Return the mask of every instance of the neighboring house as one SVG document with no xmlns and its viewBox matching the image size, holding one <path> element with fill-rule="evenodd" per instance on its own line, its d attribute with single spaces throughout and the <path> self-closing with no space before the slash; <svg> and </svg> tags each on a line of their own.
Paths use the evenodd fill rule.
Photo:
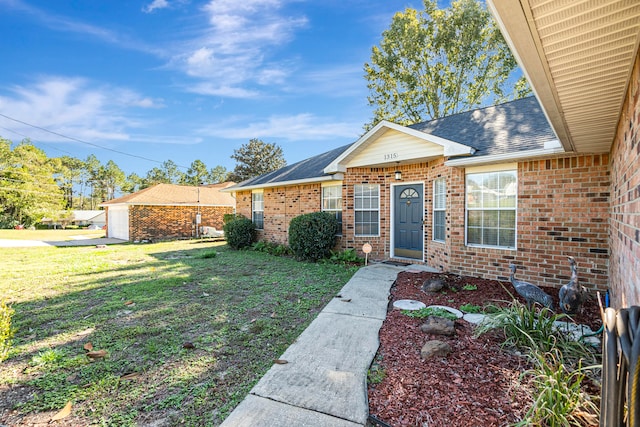
<svg viewBox="0 0 640 427">
<path fill-rule="evenodd" d="M 169 184 L 159 184 L 142 190 L 101 204 L 105 209 L 107 217 L 107 237 L 117 238 L 130 241 L 152 241 L 198 237 L 202 235 L 203 228 L 215 228 L 221 231 L 223 224 L 223 215 L 235 213 L 235 200 L 230 194 L 219 191 L 235 183 L 226 183 L 204 186 L 185 186 Z"/>
<path fill-rule="evenodd" d="M 45 218 L 40 222 L 50 228 L 63 228 L 69 225 L 74 225 L 82 227 L 95 226 L 102 228 L 106 223 L 105 210 L 72 210 L 70 211 L 61 213 L 61 218 L 65 218 L 65 220 L 57 219 Z"/>
</svg>

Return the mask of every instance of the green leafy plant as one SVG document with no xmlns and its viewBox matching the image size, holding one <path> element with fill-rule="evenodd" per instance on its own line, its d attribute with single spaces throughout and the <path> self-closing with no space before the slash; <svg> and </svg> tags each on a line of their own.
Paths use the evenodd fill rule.
<svg viewBox="0 0 640 427">
<path fill-rule="evenodd" d="M 291 251 L 286 245 L 265 241 L 258 241 L 253 244 L 252 247 L 253 250 L 259 252 L 264 252 L 276 256 L 282 256 L 291 255 Z"/>
<path fill-rule="evenodd" d="M 199 254 L 198 257 L 201 259 L 208 259 L 215 258 L 217 255 L 217 251 L 215 250 L 206 250 Z"/>
<path fill-rule="evenodd" d="M 464 284 L 466 285 L 462 286 L 462 290 L 469 291 L 473 291 L 477 290 L 477 286 L 472 284 Z"/>
<path fill-rule="evenodd" d="M 0 362 L 6 359 L 12 344 L 12 339 L 15 331 L 12 327 L 12 317 L 16 311 L 12 307 L 7 304 L 5 300 L 1 300 L 0 303 Z"/>
<path fill-rule="evenodd" d="M 457 319 L 456 315 L 442 308 L 425 307 L 417 310 L 402 310 L 403 314 L 409 317 L 416 318 L 425 318 L 431 316 L 435 316 L 453 320 Z"/>
<path fill-rule="evenodd" d="M 328 260 L 331 262 L 345 264 L 364 264 L 364 258 L 359 257 L 355 249 L 356 248 L 350 248 L 343 251 L 330 251 L 330 256 Z"/>
<path fill-rule="evenodd" d="M 532 406 L 517 426 L 543 425 L 548 426 L 572 426 L 597 425 L 599 417 L 598 397 L 590 395 L 582 390 L 582 384 L 588 371 L 599 368 L 599 366 L 582 367 L 581 362 L 574 369 L 565 365 L 562 354 L 558 349 L 554 349 L 548 353 L 535 352 L 534 367 L 521 375 L 521 380 L 525 377 L 530 378 L 531 394 L 534 401 Z"/>
<path fill-rule="evenodd" d="M 255 224 L 249 219 L 245 217 L 237 217 L 224 224 L 223 228 L 226 240 L 229 246 L 234 249 L 242 249 L 251 246 L 256 237 L 256 231 Z"/>
<path fill-rule="evenodd" d="M 289 246 L 297 259 L 301 260 L 316 261 L 328 257 L 332 248 L 335 246 L 338 223 L 334 215 L 327 212 L 315 212 L 307 214 L 303 214 L 292 219 L 289 226 Z"/>
<path fill-rule="evenodd" d="M 466 313 L 481 313 L 483 312 L 483 308 L 481 306 L 470 304 L 463 304 L 458 308 L 462 311 Z"/>
</svg>

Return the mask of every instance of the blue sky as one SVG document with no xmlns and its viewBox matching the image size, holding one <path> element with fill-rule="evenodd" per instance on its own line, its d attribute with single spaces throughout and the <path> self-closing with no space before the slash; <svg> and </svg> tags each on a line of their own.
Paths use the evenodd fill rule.
<svg viewBox="0 0 640 427">
<path fill-rule="evenodd" d="M 393 0 L 135 0 L 120 1 L 112 0 L 0 0 L 1 51 L 3 65 L 0 69 L 0 113 L 15 120 L 0 116 L 0 136 L 17 142 L 27 136 L 51 157 L 69 155 L 83 159 L 94 153 L 103 163 L 113 159 L 125 173 L 137 172 L 140 176 L 160 164 L 66 139 L 70 137 L 114 150 L 162 162 L 170 159 L 183 167 L 200 158 L 210 168 L 220 164 L 230 170 L 236 165 L 229 155 L 252 137 L 281 146 L 289 164 L 356 140 L 371 117 L 363 66 L 370 58 L 371 47 L 378 44 L 394 13 L 408 7 L 421 8 L 421 1 Z M 14 120 L 53 131 L 56 135 Z"/>
</svg>

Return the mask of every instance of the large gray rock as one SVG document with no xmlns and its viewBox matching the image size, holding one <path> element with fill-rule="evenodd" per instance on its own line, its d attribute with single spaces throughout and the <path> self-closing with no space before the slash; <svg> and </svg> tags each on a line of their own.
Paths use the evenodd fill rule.
<svg viewBox="0 0 640 427">
<path fill-rule="evenodd" d="M 434 340 L 430 340 L 425 343 L 421 350 L 421 357 L 424 361 L 432 357 L 445 357 L 449 355 L 452 350 L 451 346 L 447 343 L 442 341 Z"/>
<path fill-rule="evenodd" d="M 452 320 L 436 316 L 429 316 L 426 321 L 421 327 L 422 331 L 428 334 L 451 336 L 455 334 L 455 330 L 454 321 Z"/>
<path fill-rule="evenodd" d="M 444 286 L 444 282 L 442 279 L 438 278 L 433 278 L 429 279 L 426 279 L 421 288 L 422 291 L 431 293 L 435 292 L 439 292 Z"/>
</svg>

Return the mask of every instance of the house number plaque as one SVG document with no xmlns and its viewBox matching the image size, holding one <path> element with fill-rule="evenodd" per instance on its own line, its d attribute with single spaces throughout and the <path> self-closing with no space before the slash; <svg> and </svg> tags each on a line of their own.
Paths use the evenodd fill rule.
<svg viewBox="0 0 640 427">
<path fill-rule="evenodd" d="M 394 160 L 398 158 L 398 153 L 386 153 L 388 154 L 384 154 L 384 159 L 385 161 L 390 160 Z"/>
</svg>

